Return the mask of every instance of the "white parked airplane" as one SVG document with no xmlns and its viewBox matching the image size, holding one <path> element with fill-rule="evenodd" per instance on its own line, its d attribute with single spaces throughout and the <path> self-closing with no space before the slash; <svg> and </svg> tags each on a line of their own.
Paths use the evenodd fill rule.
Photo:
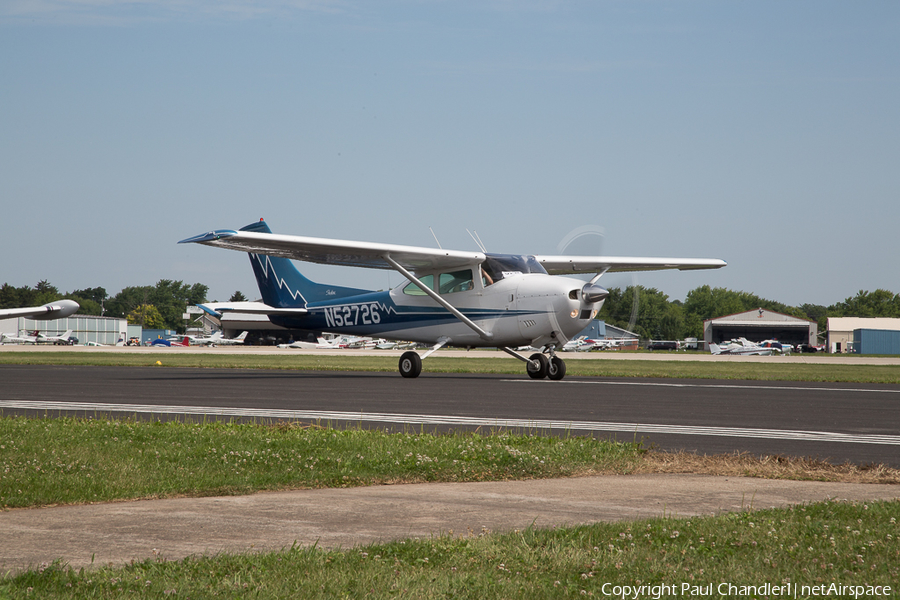
<svg viewBox="0 0 900 600">
<path fill-rule="evenodd" d="M 69 338 L 72 334 L 72 330 L 68 330 L 61 335 L 49 336 L 37 331 L 33 332 L 35 334 L 28 336 L 14 336 L 7 334 L 0 334 L 0 343 L 31 344 L 69 344 Z"/>
<path fill-rule="evenodd" d="M 566 352 L 587 352 L 593 349 L 595 344 L 594 340 L 589 339 L 585 336 L 581 336 L 581 337 L 567 341 L 559 350 Z"/>
<path fill-rule="evenodd" d="M 339 349 L 346 348 L 346 338 L 337 337 L 327 341 L 324 337 L 318 337 L 316 342 L 300 341 L 296 341 L 289 343 L 278 344 L 277 348 L 315 349 Z"/>
<path fill-rule="evenodd" d="M 72 332 L 71 328 L 64 333 L 60 335 L 54 336 L 49 336 L 39 333 L 38 332 L 37 339 L 37 343 L 64 344 L 69 344 L 69 338 Z"/>
<path fill-rule="evenodd" d="M 316 349 L 320 346 L 317 342 L 297 341 L 292 342 L 288 343 L 277 344 L 277 347 L 283 349 L 291 348 L 300 349 Z"/>
<path fill-rule="evenodd" d="M 7 344 L 5 343 L 20 344 L 36 344 L 38 339 L 38 335 L 35 331 L 35 335 L 25 336 L 12 335 L 4 333 L 0 334 L 0 343 Z"/>
<path fill-rule="evenodd" d="M 78 303 L 72 300 L 65 299 L 47 303 L 41 306 L 9 309 L 0 309 L 0 319 L 21 317 L 25 317 L 36 320 L 47 320 L 67 317 L 76 312 L 80 307 Z"/>
<path fill-rule="evenodd" d="M 215 338 L 213 342 L 216 345 L 239 345 L 244 343 L 248 334 L 248 331 L 243 331 L 241 334 L 233 338 L 227 338 L 223 337 L 221 332 L 217 332 L 211 337 Z"/>
<path fill-rule="evenodd" d="M 398 367 L 403 377 L 415 378 L 421 373 L 421 360 L 445 345 L 461 347 L 496 347 L 524 362 L 530 378 L 563 379 L 566 365 L 555 353 L 594 318 L 608 294 L 596 281 L 607 272 L 677 269 L 714 269 L 727 265 L 720 259 L 638 258 L 595 256 L 541 256 L 498 254 L 273 234 L 262 219 L 239 230 L 216 230 L 180 241 L 248 252 L 265 306 L 255 303 L 252 310 L 268 315 L 271 322 L 284 327 L 419 342 L 432 345 L 422 356 L 411 350 L 401 356 Z M 396 270 L 408 279 L 401 286 L 382 292 L 314 283 L 300 274 L 289 259 L 325 264 Z M 527 357 L 513 349 L 526 344 L 543 350 Z M 589 282 L 554 275 L 595 273 Z M 218 313 L 242 308 L 217 305 Z"/>
<path fill-rule="evenodd" d="M 754 355 L 767 356 L 776 353 L 781 353 L 781 349 L 776 349 L 772 347 L 766 347 L 750 341 L 742 337 L 730 341 L 728 344 L 720 345 L 709 343 L 710 352 L 714 355 Z"/>
</svg>

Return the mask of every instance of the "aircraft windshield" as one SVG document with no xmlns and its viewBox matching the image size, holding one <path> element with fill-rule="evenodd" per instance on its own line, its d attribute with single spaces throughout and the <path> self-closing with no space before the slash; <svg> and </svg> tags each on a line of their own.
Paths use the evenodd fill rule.
<svg viewBox="0 0 900 600">
<path fill-rule="evenodd" d="M 547 272 L 534 256 L 528 255 L 520 255 L 486 254 L 486 260 L 482 264 L 482 268 L 487 276 L 494 282 L 513 275 L 536 273 L 543 274 L 547 274 Z"/>
</svg>

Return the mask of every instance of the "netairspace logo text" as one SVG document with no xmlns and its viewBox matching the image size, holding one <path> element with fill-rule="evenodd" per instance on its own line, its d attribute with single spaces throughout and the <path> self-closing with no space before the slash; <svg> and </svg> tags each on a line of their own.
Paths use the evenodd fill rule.
<svg viewBox="0 0 900 600">
<path fill-rule="evenodd" d="M 734 597 L 757 597 L 764 596 L 778 598 L 838 597 L 845 598 L 885 597 L 892 594 L 892 586 L 874 585 L 844 585 L 836 583 L 813 585 L 804 585 L 796 583 L 790 583 L 779 585 L 768 583 L 757 585 L 745 585 L 722 582 L 717 584 L 712 583 L 697 585 L 688 583 L 647 585 L 633 586 L 604 583 L 601 589 L 601 595 L 624 600 L 642 600 L 647 599 L 658 600 L 665 597 L 681 596 L 694 598 L 727 596 Z"/>
</svg>

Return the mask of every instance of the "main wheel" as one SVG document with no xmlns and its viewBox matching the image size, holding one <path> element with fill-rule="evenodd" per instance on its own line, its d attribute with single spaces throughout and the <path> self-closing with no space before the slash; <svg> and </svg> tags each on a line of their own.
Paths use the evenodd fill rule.
<svg viewBox="0 0 900 600">
<path fill-rule="evenodd" d="M 549 361 L 547 377 L 552 380 L 562 380 L 566 373 L 566 365 L 564 361 L 557 356 L 553 356 Z"/>
<path fill-rule="evenodd" d="M 414 378 L 418 377 L 422 369 L 422 361 L 420 356 L 414 351 L 407 351 L 400 357 L 399 366 L 399 370 L 401 375 L 406 378 Z"/>
<path fill-rule="evenodd" d="M 548 359 L 544 354 L 536 353 L 529 358 L 526 369 L 529 376 L 533 379 L 543 379 L 548 375 L 549 363 Z"/>
</svg>

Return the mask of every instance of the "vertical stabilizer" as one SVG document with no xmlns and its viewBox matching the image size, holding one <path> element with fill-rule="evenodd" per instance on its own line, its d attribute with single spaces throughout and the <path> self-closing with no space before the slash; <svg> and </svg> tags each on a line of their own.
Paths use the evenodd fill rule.
<svg viewBox="0 0 900 600">
<path fill-rule="evenodd" d="M 368 293 L 368 290 L 320 284 L 314 282 L 303 276 L 289 259 L 261 254 L 249 253 L 250 260 L 264 303 L 270 306 L 282 308 L 290 308 L 305 307 L 307 304 Z M 264 219 L 241 228 L 241 231 L 270 234 L 272 233 Z"/>
</svg>

